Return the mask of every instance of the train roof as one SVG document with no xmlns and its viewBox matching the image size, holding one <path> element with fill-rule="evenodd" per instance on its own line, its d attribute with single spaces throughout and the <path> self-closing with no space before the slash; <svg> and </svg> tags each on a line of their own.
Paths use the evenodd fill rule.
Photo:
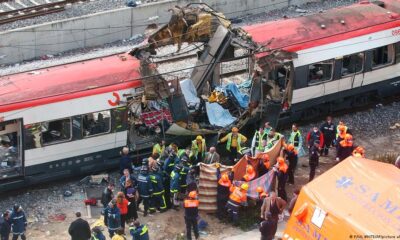
<svg viewBox="0 0 400 240">
<path fill-rule="evenodd" d="M 243 27 L 252 37 L 254 41 L 260 44 L 265 44 L 270 42 L 269 48 L 274 49 L 283 49 L 292 52 L 296 52 L 305 49 L 340 41 L 396 27 L 400 26 L 400 2 L 397 0 L 383 0 L 384 7 L 371 3 L 365 1 L 345 7 L 333 9 L 322 13 L 296 18 L 263 23 Z M 267 53 L 262 53 L 257 55 L 260 57 L 265 56 Z"/>
<path fill-rule="evenodd" d="M 139 81 L 132 81 L 141 78 L 139 71 L 140 61 L 126 54 L 122 54 L 67 64 L 26 72 L 0 77 L 0 112 L 5 112 L 18 109 L 56 102 L 108 92 L 129 88 L 140 84 Z"/>
</svg>

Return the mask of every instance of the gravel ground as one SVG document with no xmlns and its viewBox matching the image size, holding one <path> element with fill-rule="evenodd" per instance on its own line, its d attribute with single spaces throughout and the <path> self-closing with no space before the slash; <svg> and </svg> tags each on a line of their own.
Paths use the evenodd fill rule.
<svg viewBox="0 0 400 240">
<path fill-rule="evenodd" d="M 4 75 L 33 70 L 35 69 L 48 67 L 54 65 L 56 65 L 98 57 L 126 51 L 130 50 L 135 44 L 139 43 L 142 38 L 138 38 L 132 41 L 128 40 L 120 41 L 95 48 L 85 49 L 78 49 L 55 55 L 50 59 L 35 61 L 29 61 L 9 66 L 4 66 L 0 67 L 0 75 Z M 240 23 L 239 23 L 234 26 L 239 26 L 248 25 L 254 23 L 279 19 L 283 16 L 286 16 L 290 18 L 308 14 L 316 13 L 328 9 L 335 7 L 344 6 L 354 3 L 354 0 L 342 0 L 338 1 L 325 1 L 306 4 L 298 7 L 296 6 L 291 6 L 280 10 L 276 10 L 256 15 L 248 16 L 243 18 Z M 88 4 L 95 9 L 96 4 L 107 1 L 103 0 L 98 0 L 95 2 L 83 3 L 77 7 L 77 12 L 84 11 L 86 4 Z M 0 25 L 0 32 L 2 29 Z"/>
</svg>

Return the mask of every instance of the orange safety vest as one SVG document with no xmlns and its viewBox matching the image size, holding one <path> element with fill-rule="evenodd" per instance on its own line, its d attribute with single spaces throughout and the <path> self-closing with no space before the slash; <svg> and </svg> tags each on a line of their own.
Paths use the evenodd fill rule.
<svg viewBox="0 0 400 240">
<path fill-rule="evenodd" d="M 195 208 L 199 206 L 199 200 L 195 200 L 188 199 L 184 200 L 184 207 L 187 208 Z"/>
<path fill-rule="evenodd" d="M 243 193 L 239 187 L 235 187 L 233 191 L 230 195 L 229 197 L 230 199 L 231 200 L 237 203 L 239 203 L 246 202 L 247 198 L 247 197 L 246 193 Z"/>
<path fill-rule="evenodd" d="M 219 184 L 226 187 L 230 187 L 231 185 L 231 181 L 230 180 L 226 181 L 223 181 L 221 177 L 219 181 L 218 180 L 218 184 Z"/>
</svg>

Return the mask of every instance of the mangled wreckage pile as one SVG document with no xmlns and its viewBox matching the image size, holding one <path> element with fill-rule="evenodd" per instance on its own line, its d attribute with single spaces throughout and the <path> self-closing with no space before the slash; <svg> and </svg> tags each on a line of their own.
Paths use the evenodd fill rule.
<svg viewBox="0 0 400 240">
<path fill-rule="evenodd" d="M 291 87 L 290 65 L 285 65 L 285 60 L 292 59 L 292 54 L 279 50 L 270 51 L 267 43 L 261 45 L 252 41 L 251 36 L 240 28 L 233 28 L 231 22 L 205 4 L 190 4 L 184 8 L 177 7 L 171 8 L 172 16 L 169 23 L 159 28 L 155 26 L 149 26 L 148 31 L 154 30 L 142 45 L 134 49 L 129 53 L 141 61 L 141 73 L 143 77 L 144 94 L 130 103 L 136 127 L 143 123 L 143 114 L 147 114 L 146 120 L 157 118 L 162 124 L 154 127 L 155 133 L 164 132 L 169 135 L 189 135 L 222 133 L 230 130 L 233 125 L 240 128 L 249 123 L 255 123 L 261 119 L 266 117 L 265 113 L 268 109 L 272 122 L 276 123 L 282 108 L 290 101 L 287 89 Z M 268 74 L 278 67 L 284 71 L 275 72 L 278 77 L 268 81 Z M 256 53 L 267 53 L 261 58 L 256 57 Z M 279 88 L 279 81 L 284 82 L 285 88 Z M 153 126 L 151 121 L 147 121 L 146 126 Z M 272 109 L 278 114 L 270 114 Z"/>
</svg>

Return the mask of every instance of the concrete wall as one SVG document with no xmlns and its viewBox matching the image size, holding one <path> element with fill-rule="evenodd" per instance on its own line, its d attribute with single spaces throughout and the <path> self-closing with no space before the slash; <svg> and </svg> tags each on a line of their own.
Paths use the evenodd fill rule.
<svg viewBox="0 0 400 240">
<path fill-rule="evenodd" d="M 19 62 L 48 54 L 53 54 L 78 48 L 88 47 L 92 47 L 124 39 L 128 39 L 133 35 L 142 33 L 148 24 L 153 23 L 164 23 L 169 20 L 170 14 L 167 10 L 176 5 L 185 5 L 191 2 L 201 2 L 206 3 L 217 10 L 225 13 L 228 18 L 234 18 L 240 16 L 259 13 L 288 6 L 288 4 L 301 4 L 306 2 L 310 2 L 310 0 L 206 0 L 172 0 L 143 5 L 135 8 L 123 8 L 80 17 L 57 21 L 8 31 L 0 33 L 0 64 L 7 64 Z M 158 20 L 149 20 L 150 17 L 158 16 Z"/>
</svg>

